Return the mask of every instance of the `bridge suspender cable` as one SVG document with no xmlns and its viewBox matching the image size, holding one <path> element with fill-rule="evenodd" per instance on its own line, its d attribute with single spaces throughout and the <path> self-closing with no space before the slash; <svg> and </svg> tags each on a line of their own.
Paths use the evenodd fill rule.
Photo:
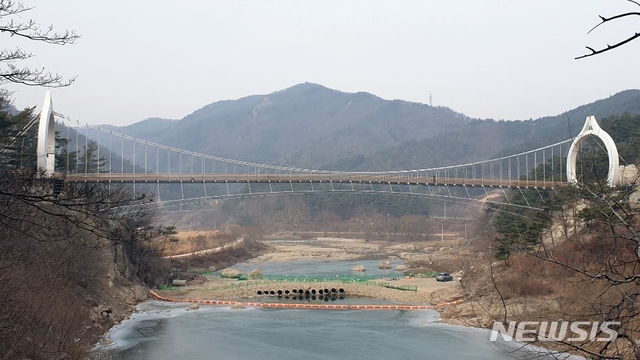
<svg viewBox="0 0 640 360">
<path fill-rule="evenodd" d="M 231 195 L 228 183 L 269 183 L 269 192 L 274 192 L 271 183 L 290 183 L 290 191 L 294 191 L 293 184 L 307 184 L 311 191 L 318 191 L 316 183 L 329 183 L 332 191 L 339 191 L 333 184 L 345 184 L 354 192 L 356 184 L 367 184 L 373 193 L 375 185 L 387 185 L 389 193 L 398 193 L 398 186 L 408 186 L 408 194 L 418 194 L 411 185 L 425 185 L 430 196 L 439 196 L 433 191 L 432 186 L 444 187 L 445 195 L 454 197 L 450 187 L 464 187 L 469 196 L 468 187 L 498 188 L 518 188 L 522 194 L 522 188 L 552 188 L 564 179 L 561 174 L 559 180 L 554 177 L 557 156 L 563 169 L 563 158 L 567 153 L 566 174 L 568 183 L 576 183 L 575 162 L 578 146 L 584 137 L 591 135 L 601 138 L 609 155 L 609 174 L 607 182 L 611 187 L 618 183 L 618 153 L 610 136 L 599 127 L 594 117 L 588 117 L 577 139 L 569 139 L 536 149 L 493 159 L 477 161 L 464 164 L 421 169 L 363 172 L 351 172 L 309 169 L 265 164 L 231 159 L 190 151 L 145 140 L 85 123 L 85 149 L 89 144 L 89 129 L 97 131 L 97 155 L 100 160 L 102 143 L 100 134 L 109 133 L 109 162 L 113 161 L 114 137 L 120 139 L 120 152 L 123 158 L 127 158 L 125 141 L 132 142 L 131 172 L 125 172 L 124 159 L 120 165 L 120 174 L 103 170 L 98 159 L 96 166 L 89 166 L 88 152 L 84 152 L 84 173 L 69 174 L 69 158 L 67 162 L 66 181 L 129 182 L 135 186 L 136 182 L 202 182 L 205 194 L 207 190 L 207 183 L 226 183 L 227 195 Z M 38 146 L 38 164 L 50 176 L 55 176 L 54 159 L 55 132 L 52 126 L 54 116 L 70 121 L 71 119 L 53 111 L 50 92 L 47 93 L 40 120 Z M 80 149 L 76 149 L 76 163 L 81 164 Z M 178 156 L 177 171 L 172 166 L 172 159 Z M 248 184 L 249 193 L 254 193 L 254 188 Z M 80 132 L 76 131 L 76 147 Z M 166 173 L 159 170 L 166 164 Z M 156 155 L 155 163 L 148 158 Z M 546 171 L 549 164 L 552 171 Z"/>
</svg>

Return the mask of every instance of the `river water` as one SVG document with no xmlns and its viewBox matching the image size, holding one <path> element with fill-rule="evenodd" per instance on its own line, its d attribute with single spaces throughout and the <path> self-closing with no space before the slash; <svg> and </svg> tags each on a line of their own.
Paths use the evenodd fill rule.
<svg viewBox="0 0 640 360">
<path fill-rule="evenodd" d="M 267 309 L 256 308 L 233 309 L 229 307 L 203 306 L 196 310 L 187 310 L 189 305 L 151 301 L 139 305 L 140 311 L 110 331 L 109 335 L 122 358 L 127 360 L 158 359 L 369 359 L 511 359 L 526 355 L 524 349 L 514 354 L 515 344 L 502 342 L 498 343 L 489 342 L 489 330 L 452 326 L 440 323 L 438 313 L 432 310 L 414 311 Z M 332 274 L 336 267 L 350 269 L 351 263 L 306 262 L 258 264 L 239 264 L 235 267 L 246 272 L 258 266 L 264 273 L 311 274 L 319 275 L 324 271 Z M 363 299 L 347 299 L 335 303 L 364 303 Z M 365 303 L 383 303 L 370 299 Z"/>
<path fill-rule="evenodd" d="M 238 264 L 232 267 L 239 270 L 243 273 L 247 273 L 257 268 L 264 274 L 275 275 L 326 275 L 349 274 L 360 274 L 355 272 L 351 272 L 350 269 L 358 265 L 363 265 L 366 270 L 363 274 L 369 275 L 388 274 L 393 273 L 400 274 L 402 273 L 391 270 L 398 265 L 406 263 L 402 260 L 391 261 L 392 269 L 378 269 L 379 260 L 334 261 L 318 260 L 296 260 L 296 261 L 257 263 L 248 262 Z"/>
</svg>

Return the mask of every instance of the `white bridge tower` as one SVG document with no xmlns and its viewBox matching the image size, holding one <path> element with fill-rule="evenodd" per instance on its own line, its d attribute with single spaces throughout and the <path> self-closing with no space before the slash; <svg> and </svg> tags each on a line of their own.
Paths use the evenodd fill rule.
<svg viewBox="0 0 640 360">
<path fill-rule="evenodd" d="M 599 126 L 594 116 L 587 117 L 584 125 L 581 131 L 574 140 L 571 145 L 568 153 L 566 173 L 568 182 L 573 184 L 577 184 L 576 167 L 576 160 L 579 146 L 586 136 L 593 135 L 599 138 L 605 145 L 608 155 L 609 169 L 607 179 L 607 185 L 612 187 L 618 185 L 619 181 L 619 157 L 616 145 L 610 135 Z"/>
<path fill-rule="evenodd" d="M 47 90 L 43 106 L 41 111 L 38 131 L 37 148 L 37 165 L 39 170 L 43 170 L 46 176 L 51 176 L 54 174 L 55 156 L 55 131 L 54 127 L 55 123 L 53 112 L 53 105 L 50 90 Z"/>
</svg>

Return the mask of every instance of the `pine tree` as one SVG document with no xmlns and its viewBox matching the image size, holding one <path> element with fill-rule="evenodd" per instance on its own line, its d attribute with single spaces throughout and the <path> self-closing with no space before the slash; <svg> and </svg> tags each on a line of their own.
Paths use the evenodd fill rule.
<svg viewBox="0 0 640 360">
<path fill-rule="evenodd" d="M 37 141 L 37 128 L 34 121 L 33 108 L 29 108 L 17 113 L 9 110 L 13 109 L 0 93 L 0 149 L 2 165 L 13 168 L 26 169 L 36 169 L 37 165 L 36 151 Z"/>
<path fill-rule="evenodd" d="M 67 173 L 76 172 L 78 163 L 78 150 L 70 151 L 69 146 L 71 140 L 67 138 L 62 138 L 60 135 L 60 131 L 56 131 L 55 137 L 56 147 L 57 151 L 55 157 L 56 161 L 55 166 L 56 172 L 60 172 Z"/>
<path fill-rule="evenodd" d="M 104 172 L 107 171 L 106 166 L 108 162 L 106 158 L 99 156 L 99 146 L 96 141 L 90 140 L 85 147 L 83 152 L 80 154 L 79 159 L 77 166 L 79 172 L 90 173 Z"/>
</svg>

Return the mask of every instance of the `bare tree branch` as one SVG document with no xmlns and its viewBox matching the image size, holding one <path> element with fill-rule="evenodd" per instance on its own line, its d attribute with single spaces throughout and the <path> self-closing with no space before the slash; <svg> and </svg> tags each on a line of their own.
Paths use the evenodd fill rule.
<svg viewBox="0 0 640 360">
<path fill-rule="evenodd" d="M 7 35 L 33 41 L 56 45 L 64 45 L 73 44 L 81 37 L 73 31 L 67 30 L 61 32 L 56 32 L 52 25 L 43 28 L 32 19 L 22 20 L 23 15 L 34 8 L 25 6 L 22 2 L 11 0 L 0 0 L 0 32 Z M 46 86 L 61 87 L 73 84 L 75 77 L 65 81 L 61 75 L 49 72 L 42 68 L 31 68 L 18 66 L 14 62 L 28 59 L 35 56 L 18 48 L 0 50 L 0 85 L 4 83 L 16 83 L 31 86 Z"/>
<path fill-rule="evenodd" d="M 640 37 L 640 33 L 636 33 L 630 36 L 623 40 L 615 43 L 612 45 L 607 44 L 607 46 L 603 48 L 597 50 L 591 47 L 587 46 L 586 47 L 591 53 L 579 56 L 574 59 L 580 59 L 600 54 L 614 49 L 624 45 Z M 617 20 L 622 18 L 626 18 L 632 16 L 640 16 L 640 12 L 627 12 L 619 14 L 609 17 L 599 16 L 602 21 L 587 32 L 588 34 L 595 30 L 595 29 L 608 22 Z M 632 0 L 626 0 L 636 5 L 640 6 L 639 2 Z"/>
</svg>

